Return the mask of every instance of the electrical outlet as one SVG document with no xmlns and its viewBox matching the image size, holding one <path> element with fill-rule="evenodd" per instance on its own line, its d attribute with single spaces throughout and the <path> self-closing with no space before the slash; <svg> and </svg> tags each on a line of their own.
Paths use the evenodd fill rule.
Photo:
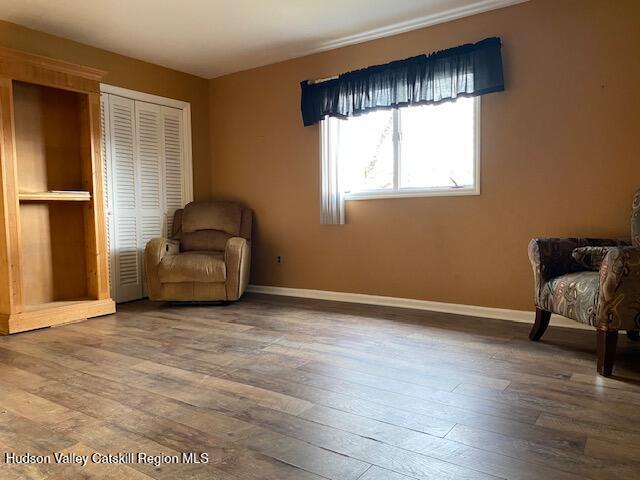
<svg viewBox="0 0 640 480">
<path fill-rule="evenodd" d="M 278 255 L 276 258 L 276 262 L 279 264 L 282 264 L 283 263 L 283 259 L 281 255 Z"/>
</svg>

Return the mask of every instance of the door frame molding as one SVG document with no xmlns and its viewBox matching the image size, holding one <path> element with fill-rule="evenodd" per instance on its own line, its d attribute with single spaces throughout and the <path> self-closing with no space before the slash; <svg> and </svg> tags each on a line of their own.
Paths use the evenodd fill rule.
<svg viewBox="0 0 640 480">
<path fill-rule="evenodd" d="M 192 148 L 191 125 L 191 106 L 189 102 L 169 98 L 143 92 L 141 92 L 107 84 L 100 83 L 100 93 L 106 93 L 126 98 L 178 109 L 182 111 L 182 117 L 183 139 L 190 139 L 184 143 L 183 162 L 185 170 L 183 173 L 183 185 L 185 196 L 185 203 L 193 202 L 193 169 Z"/>
</svg>

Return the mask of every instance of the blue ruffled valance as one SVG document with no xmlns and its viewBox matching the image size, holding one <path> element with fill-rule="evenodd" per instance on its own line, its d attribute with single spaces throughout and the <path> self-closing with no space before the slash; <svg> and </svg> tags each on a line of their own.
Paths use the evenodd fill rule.
<svg viewBox="0 0 640 480">
<path fill-rule="evenodd" d="M 316 83 L 305 81 L 301 83 L 302 94 L 301 103 L 303 122 L 305 126 L 313 125 L 327 116 L 346 118 L 380 108 L 393 108 L 415 104 L 432 104 L 455 99 L 460 96 L 476 96 L 504 90 L 500 38 L 492 37 L 473 44 L 468 44 L 440 51 L 346 73 L 334 79 Z"/>
</svg>

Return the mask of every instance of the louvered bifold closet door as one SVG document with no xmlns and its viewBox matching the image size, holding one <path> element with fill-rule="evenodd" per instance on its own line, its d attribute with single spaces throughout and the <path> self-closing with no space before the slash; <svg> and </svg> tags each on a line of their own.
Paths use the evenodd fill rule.
<svg viewBox="0 0 640 480">
<path fill-rule="evenodd" d="M 162 177 L 163 164 L 162 159 L 162 108 L 158 105 L 135 101 L 137 161 L 136 165 L 138 170 L 139 186 L 139 224 L 141 232 L 139 248 L 141 255 L 141 262 L 144 262 L 144 248 L 151 239 L 158 237 L 164 237 L 163 227 L 164 221 L 164 209 Z M 146 294 L 144 283 L 143 277 L 143 294 Z"/>
<path fill-rule="evenodd" d="M 163 131 L 164 186 L 164 195 L 165 201 L 164 210 L 165 216 L 166 236 L 170 239 L 172 230 L 173 217 L 176 210 L 182 208 L 186 202 L 184 187 L 184 139 L 182 119 L 182 111 L 178 109 L 169 107 L 162 107 Z"/>
<path fill-rule="evenodd" d="M 113 218 L 113 259 L 114 269 L 112 279 L 114 286 L 116 301 L 121 302 L 142 298 L 142 267 L 139 246 L 141 242 L 141 230 L 138 219 L 138 211 L 141 207 L 138 191 L 138 182 L 135 101 L 114 95 L 109 96 L 111 163 Z"/>
<path fill-rule="evenodd" d="M 112 288 L 112 296 L 118 303 L 145 297 L 144 260 L 144 250 L 147 243 L 155 237 L 171 237 L 173 215 L 177 209 L 184 207 L 189 195 L 185 183 L 187 163 L 185 155 L 185 118 L 183 110 L 148 102 L 130 99 L 114 94 L 103 94 L 101 98 L 103 113 L 103 130 L 105 139 L 102 152 L 105 160 L 105 182 L 108 240 L 110 259 L 110 277 Z"/>
</svg>

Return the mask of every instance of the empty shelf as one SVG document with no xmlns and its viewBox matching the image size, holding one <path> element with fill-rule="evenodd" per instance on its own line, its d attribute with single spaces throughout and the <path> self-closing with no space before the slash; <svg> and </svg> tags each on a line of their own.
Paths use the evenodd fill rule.
<svg viewBox="0 0 640 480">
<path fill-rule="evenodd" d="M 88 201 L 92 198 L 88 191 L 47 191 L 45 192 L 22 192 L 18 195 L 20 201 Z"/>
</svg>

